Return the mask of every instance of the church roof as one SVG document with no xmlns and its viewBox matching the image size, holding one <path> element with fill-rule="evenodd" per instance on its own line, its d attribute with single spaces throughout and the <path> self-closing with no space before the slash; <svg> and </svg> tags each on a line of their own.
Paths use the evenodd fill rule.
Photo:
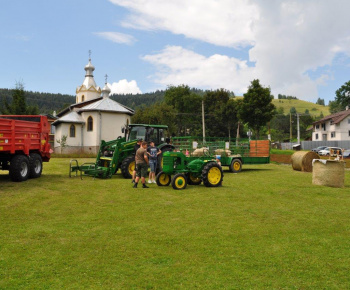
<svg viewBox="0 0 350 290">
<path fill-rule="evenodd" d="M 58 113 L 57 114 L 58 117 L 60 117 L 64 115 L 68 112 L 74 109 L 75 108 L 80 108 L 97 101 L 102 99 L 102 97 L 100 97 L 98 98 L 86 101 L 73 104 L 67 107 Z"/>
<path fill-rule="evenodd" d="M 85 122 L 81 115 L 74 111 L 72 111 L 62 117 L 58 119 L 51 124 L 56 125 L 60 123 L 85 123 Z"/>
<path fill-rule="evenodd" d="M 134 110 L 122 105 L 119 103 L 109 98 L 104 98 L 102 99 L 97 101 L 89 104 L 79 109 L 78 112 L 91 111 L 99 111 L 112 112 L 125 113 L 130 115 L 134 115 Z"/>
</svg>

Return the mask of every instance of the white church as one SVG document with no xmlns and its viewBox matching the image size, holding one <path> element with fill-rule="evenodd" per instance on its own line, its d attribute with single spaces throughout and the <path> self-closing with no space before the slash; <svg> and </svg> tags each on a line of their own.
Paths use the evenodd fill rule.
<svg viewBox="0 0 350 290">
<path fill-rule="evenodd" d="M 76 102 L 57 114 L 58 119 L 51 124 L 55 126 L 55 130 L 54 153 L 88 153 L 97 154 L 101 140 L 109 141 L 117 138 L 122 135 L 122 127 L 129 124 L 131 117 L 134 113 L 134 110 L 122 105 L 108 97 L 111 91 L 107 85 L 107 78 L 104 88 L 102 89 L 96 85 L 93 75 L 95 68 L 91 63 L 91 58 L 89 58 L 89 62 L 84 68 L 86 72 L 83 84 L 77 87 L 76 92 Z"/>
</svg>

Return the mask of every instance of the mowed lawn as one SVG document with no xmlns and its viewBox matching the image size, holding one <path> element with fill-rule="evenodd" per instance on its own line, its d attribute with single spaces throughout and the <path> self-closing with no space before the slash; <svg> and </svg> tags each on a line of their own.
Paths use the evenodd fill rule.
<svg viewBox="0 0 350 290">
<path fill-rule="evenodd" d="M 312 185 L 312 174 L 293 171 L 291 166 L 274 164 L 244 166 L 241 173 L 235 174 L 225 171 L 223 186 L 218 188 L 207 188 L 203 186 L 190 186 L 181 191 L 152 184 L 150 189 L 132 188 L 131 181 L 123 179 L 119 173 L 109 180 L 68 178 L 69 159 L 53 158 L 49 163 L 45 163 L 42 177 L 22 183 L 12 183 L 7 175 L 0 175 L 0 289 L 77 289 L 81 288 L 92 289 L 246 289 L 280 288 L 287 289 L 350 289 L 350 171 L 346 170 L 345 188 L 332 188 Z"/>
</svg>

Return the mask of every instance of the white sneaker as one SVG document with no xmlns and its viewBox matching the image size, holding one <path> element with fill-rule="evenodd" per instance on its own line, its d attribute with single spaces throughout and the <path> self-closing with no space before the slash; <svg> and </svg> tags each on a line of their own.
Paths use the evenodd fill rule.
<svg viewBox="0 0 350 290">
<path fill-rule="evenodd" d="M 156 181 L 155 180 L 151 181 L 155 184 L 156 184 Z"/>
<path fill-rule="evenodd" d="M 151 184 L 153 182 L 150 180 L 148 180 L 148 183 Z"/>
</svg>

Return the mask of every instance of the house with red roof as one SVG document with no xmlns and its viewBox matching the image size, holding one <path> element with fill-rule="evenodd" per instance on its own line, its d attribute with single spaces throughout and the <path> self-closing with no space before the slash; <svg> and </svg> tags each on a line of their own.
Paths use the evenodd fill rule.
<svg viewBox="0 0 350 290">
<path fill-rule="evenodd" d="M 349 107 L 346 107 L 346 110 L 335 113 L 327 116 L 313 123 L 312 141 L 350 141 L 350 112 Z"/>
</svg>

